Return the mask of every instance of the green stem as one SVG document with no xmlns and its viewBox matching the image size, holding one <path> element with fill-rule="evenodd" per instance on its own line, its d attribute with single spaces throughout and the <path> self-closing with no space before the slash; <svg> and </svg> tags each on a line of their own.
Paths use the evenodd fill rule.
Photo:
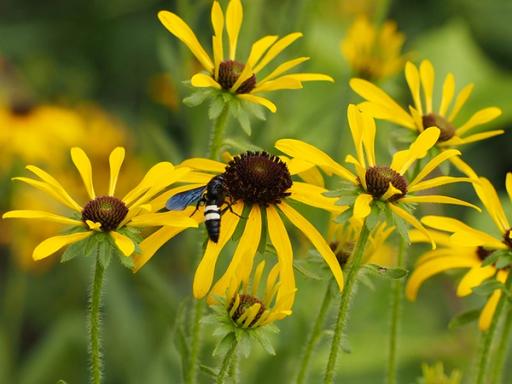
<svg viewBox="0 0 512 384">
<path fill-rule="evenodd" d="M 190 384 L 196 383 L 197 376 L 196 374 L 197 362 L 200 349 L 201 333 L 201 320 L 203 312 L 203 300 L 195 300 L 194 310 L 193 314 L 194 316 L 191 331 L 191 335 L 192 337 L 191 342 L 189 359 L 188 364 L 188 368 L 185 379 L 185 383 Z"/>
<path fill-rule="evenodd" d="M 352 255 L 348 269 L 344 289 L 342 293 L 339 310 L 331 346 L 329 358 L 325 373 L 324 383 L 329 384 L 333 382 L 337 355 L 341 345 L 341 340 L 352 298 L 352 292 L 354 288 L 358 271 L 359 271 L 364 251 L 369 235 L 369 231 L 364 222 L 363 224 L 359 239 Z"/>
<path fill-rule="evenodd" d="M 297 379 L 297 384 L 301 384 L 305 381 L 310 358 L 313 350 L 319 339 L 323 331 L 323 326 L 328 309 L 329 309 L 332 297 L 331 292 L 331 288 L 332 282 L 329 282 L 327 286 L 326 290 L 321 306 L 314 324 L 305 346 L 300 366 L 300 370 Z"/>
<path fill-rule="evenodd" d="M 404 291 L 405 279 L 400 279 L 393 280 L 392 284 L 391 311 L 389 335 L 388 369 L 387 374 L 387 384 L 396 384 L 397 380 L 397 366 L 396 368 L 397 343 L 398 331 L 400 327 Z M 406 241 L 402 238 L 400 242 L 399 250 L 397 258 L 397 268 L 404 268 L 405 260 Z"/>
<path fill-rule="evenodd" d="M 104 277 L 104 269 L 98 257 L 96 263 L 94 277 L 92 282 L 89 312 L 89 329 L 90 343 L 89 348 L 91 363 L 91 382 L 94 384 L 101 384 L 103 367 L 101 345 L 101 319 L 100 315 L 101 309 L 101 294 Z"/>
<path fill-rule="evenodd" d="M 225 103 L 223 109 L 220 114 L 215 121 L 213 125 L 210 133 L 209 156 L 210 159 L 216 160 L 218 159 L 220 150 L 223 144 L 225 129 L 227 124 L 229 113 L 229 103 Z"/>
<path fill-rule="evenodd" d="M 240 381 L 240 354 L 239 352 L 235 352 L 232 358 L 231 363 L 230 370 L 230 374 L 232 379 L 232 383 L 234 384 L 238 384 Z"/>
<path fill-rule="evenodd" d="M 494 313 L 489 329 L 481 334 L 481 339 L 482 341 L 478 358 L 478 368 L 474 383 L 477 384 L 484 384 L 489 376 L 488 370 L 489 366 L 489 362 L 493 360 L 491 353 L 491 346 L 495 343 L 499 333 L 498 330 L 498 325 L 503 314 L 507 300 L 506 294 L 502 294 L 499 300 Z M 512 273 L 510 273 L 505 284 L 505 289 L 509 292 L 512 284 Z"/>
<path fill-rule="evenodd" d="M 223 361 L 222 366 L 217 376 L 216 383 L 220 384 L 224 383 L 225 376 L 228 371 L 231 364 L 231 361 L 235 353 L 237 345 L 237 341 L 235 338 L 232 343 L 231 347 L 227 353 L 226 354 Z"/>
<path fill-rule="evenodd" d="M 491 381 L 492 384 L 501 384 L 503 375 L 503 370 L 506 359 L 510 341 L 510 337 L 512 329 L 512 309 L 509 308 L 506 315 L 501 337 L 500 336 L 500 341 L 496 355 L 495 360 Z"/>
</svg>

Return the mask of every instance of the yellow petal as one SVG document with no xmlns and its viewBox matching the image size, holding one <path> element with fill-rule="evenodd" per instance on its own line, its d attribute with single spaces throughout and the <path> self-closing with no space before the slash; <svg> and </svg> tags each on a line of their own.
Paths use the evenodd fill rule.
<svg viewBox="0 0 512 384">
<path fill-rule="evenodd" d="M 288 197 L 305 204 L 339 214 L 340 214 L 349 208 L 345 206 L 335 205 L 337 199 L 324 196 L 323 193 L 328 191 L 325 188 L 301 182 L 293 182 L 292 187 L 288 190 L 292 194 Z"/>
<path fill-rule="evenodd" d="M 193 169 L 197 169 L 202 171 L 218 173 L 224 173 L 226 166 L 226 164 L 214 160 L 203 158 L 192 158 L 186 160 L 181 163 L 182 166 L 185 166 Z"/>
<path fill-rule="evenodd" d="M 463 297 L 471 294 L 473 289 L 478 286 L 484 281 L 491 277 L 496 273 L 496 269 L 491 266 L 480 267 L 482 266 L 475 266 L 468 271 L 462 279 L 459 284 L 457 288 L 457 295 Z"/>
<path fill-rule="evenodd" d="M 408 203 L 433 203 L 448 204 L 464 206 L 470 207 L 480 212 L 482 212 L 480 208 L 472 204 L 459 199 L 454 198 L 446 196 L 438 195 L 421 195 L 419 196 L 407 196 L 400 199 L 401 202 Z"/>
<path fill-rule="evenodd" d="M 291 44 L 299 38 L 303 36 L 299 31 L 295 33 L 291 33 L 277 41 L 268 51 L 258 64 L 254 68 L 254 74 L 256 74 L 262 70 L 266 65 Z"/>
<path fill-rule="evenodd" d="M 457 145 L 463 145 L 488 139 L 502 134 L 506 132 L 503 130 L 492 130 L 494 131 L 483 132 L 475 134 L 465 137 L 462 139 L 460 141 Z M 448 140 L 442 144 L 445 145 L 450 145 Z"/>
<path fill-rule="evenodd" d="M 451 243 L 450 236 L 446 233 L 433 230 L 429 230 L 429 233 L 436 243 L 443 245 L 450 248 L 453 244 Z M 412 243 L 430 243 L 430 239 L 422 232 L 417 230 L 409 230 L 409 238 Z"/>
<path fill-rule="evenodd" d="M 236 96 L 243 100 L 244 100 L 257 104 L 261 105 L 265 107 L 273 113 L 275 113 L 277 109 L 277 108 L 274 103 L 273 103 L 269 100 L 265 98 L 251 94 L 240 94 Z"/>
<path fill-rule="evenodd" d="M 488 300 L 481 312 L 479 319 L 479 329 L 482 331 L 487 331 L 490 326 L 497 306 L 502 294 L 501 290 L 495 290 L 491 295 Z"/>
<path fill-rule="evenodd" d="M 406 297 L 411 301 L 415 300 L 419 289 L 425 280 L 439 273 L 452 269 L 467 268 L 471 268 L 478 265 L 477 261 L 471 259 L 458 257 L 446 257 L 444 258 L 437 258 L 423 263 L 414 270 L 409 279 L 406 286 Z"/>
<path fill-rule="evenodd" d="M 65 235 L 62 235 L 49 238 L 40 243 L 33 251 L 33 260 L 40 260 L 49 256 L 66 246 L 84 239 L 92 235 L 93 233 L 91 230 L 86 232 L 82 232 Z"/>
<path fill-rule="evenodd" d="M 74 206 L 77 203 L 73 203 L 68 199 L 69 195 L 65 195 L 60 191 L 57 190 L 47 183 L 29 178 L 23 177 L 15 177 L 11 179 L 14 181 L 21 181 L 34 187 L 35 188 L 40 190 L 48 194 L 53 197 L 58 201 L 74 210 L 81 213 L 82 208 Z"/>
<path fill-rule="evenodd" d="M 189 26 L 178 16 L 171 12 L 165 11 L 161 11 L 157 14 L 159 19 L 166 29 L 184 43 L 201 64 L 208 72 L 213 73 L 214 71 L 214 65 L 209 56 L 205 51 L 199 42 L 196 36 Z"/>
<path fill-rule="evenodd" d="M 311 223 L 307 220 L 298 212 L 286 203 L 281 202 L 278 206 L 290 221 L 294 225 L 306 236 L 324 259 L 328 265 L 336 280 L 340 291 L 343 289 L 343 274 L 339 263 L 330 247 L 322 236 Z"/>
<path fill-rule="evenodd" d="M 197 73 L 191 78 L 191 82 L 192 86 L 200 88 L 207 88 L 209 87 L 217 89 L 221 89 L 222 88 L 219 83 L 212 78 L 211 76 L 204 73 Z"/>
<path fill-rule="evenodd" d="M 416 66 L 410 62 L 407 62 L 405 68 L 405 76 L 412 95 L 416 110 L 418 111 L 420 115 L 424 115 L 421 102 L 420 93 L 420 79 L 419 72 Z"/>
<path fill-rule="evenodd" d="M 448 121 L 453 121 L 462 107 L 465 103 L 469 97 L 473 89 L 473 84 L 469 84 L 463 88 L 458 95 L 455 101 L 455 103 L 451 113 L 448 118 Z"/>
<path fill-rule="evenodd" d="M 313 185 L 320 186 L 318 187 L 323 187 L 325 186 L 325 182 L 323 177 L 322 174 L 318 168 L 313 166 L 308 168 L 302 172 L 298 173 L 299 177 L 307 183 Z M 302 160 L 296 159 L 293 160 L 301 161 Z M 290 170 L 290 174 L 292 174 L 291 172 Z"/>
<path fill-rule="evenodd" d="M 224 20 L 224 16 L 220 5 L 218 1 L 214 1 L 212 6 L 211 13 L 211 22 L 213 27 L 214 33 L 213 39 L 214 43 L 213 45 L 214 49 L 215 78 L 218 78 L 218 74 L 219 66 L 222 61 L 224 56 L 223 51 L 223 38 Z"/>
<path fill-rule="evenodd" d="M 272 205 L 266 208 L 269 238 L 276 251 L 280 273 L 281 288 L 278 293 L 276 300 L 282 304 L 284 310 L 290 310 L 294 301 L 294 293 L 290 295 L 289 292 L 295 292 L 295 281 L 293 267 L 293 253 L 290 241 L 285 227 L 275 207 Z"/>
<path fill-rule="evenodd" d="M 226 15 L 226 28 L 229 40 L 230 54 L 230 59 L 234 61 L 236 54 L 238 37 L 243 17 L 243 10 L 242 5 L 240 0 L 230 0 L 227 8 Z"/>
<path fill-rule="evenodd" d="M 130 256 L 135 250 L 135 245 L 131 239 L 124 235 L 118 232 L 114 231 L 109 232 L 115 243 L 118 249 L 126 256 Z"/>
<path fill-rule="evenodd" d="M 277 79 L 265 82 L 261 85 L 257 85 L 252 91 L 253 93 L 273 91 L 284 89 L 298 89 L 303 88 L 302 83 L 298 80 L 288 77 L 282 77 Z"/>
<path fill-rule="evenodd" d="M 475 191 L 482 202 L 485 206 L 489 214 L 501 232 L 504 233 L 509 229 L 510 229 L 510 225 L 506 216 L 502 205 L 498 195 L 492 184 L 484 177 L 479 178 L 479 183 L 475 183 L 473 184 Z"/>
<path fill-rule="evenodd" d="M 455 131 L 456 135 L 461 136 L 476 126 L 481 125 L 493 120 L 502 114 L 501 109 L 494 107 L 490 107 L 478 111 L 469 118 L 467 122 L 462 125 L 462 126 Z"/>
<path fill-rule="evenodd" d="M 384 194 L 382 195 L 380 199 L 384 201 L 386 201 L 390 199 L 392 197 L 398 194 L 402 194 L 402 191 L 399 189 L 393 186 L 393 185 L 390 181 L 388 184 L 388 188 Z"/>
<path fill-rule="evenodd" d="M 427 176 L 444 161 L 455 156 L 460 155 L 460 151 L 453 149 L 442 151 L 442 152 L 430 160 L 420 171 L 414 179 L 409 185 L 409 187 L 413 187 L 416 184 L 422 180 Z"/>
<path fill-rule="evenodd" d="M 145 175 L 138 185 L 125 195 L 122 200 L 126 205 L 128 205 L 149 189 L 157 180 L 164 178 L 170 174 L 173 174 L 175 168 L 171 163 L 167 162 L 161 162 L 154 165 Z"/>
<path fill-rule="evenodd" d="M 180 211 L 167 211 L 169 212 L 157 213 L 151 213 L 139 215 L 132 218 L 128 225 L 137 227 L 160 226 L 168 226 L 188 228 L 189 227 L 198 227 L 198 221 L 192 218 Z"/>
<path fill-rule="evenodd" d="M 253 76 L 252 67 L 249 63 L 247 63 L 242 70 L 242 71 L 237 79 L 230 89 L 231 92 L 237 93 L 238 88 L 247 80 Z"/>
<path fill-rule="evenodd" d="M 391 211 L 411 225 L 416 229 L 423 233 L 428 239 L 429 237 L 432 247 L 432 249 L 436 249 L 436 245 L 431 235 L 415 217 L 403 209 L 394 204 L 388 204 Z"/>
<path fill-rule="evenodd" d="M 295 73 L 291 74 L 285 75 L 286 77 L 291 78 L 298 80 L 302 82 L 311 81 L 323 81 L 334 82 L 334 79 L 330 76 L 324 74 L 318 73 Z"/>
<path fill-rule="evenodd" d="M 506 189 L 509 197 L 512 202 L 512 172 L 508 172 L 506 175 Z"/>
<path fill-rule="evenodd" d="M 111 153 L 109 157 L 110 172 L 109 193 L 108 191 L 109 196 L 114 196 L 116 186 L 121 166 L 124 160 L 125 154 L 125 149 L 121 147 L 116 147 Z"/>
<path fill-rule="evenodd" d="M 364 193 L 360 193 L 362 194 L 359 194 L 355 201 L 353 211 L 353 216 L 359 219 L 363 219 L 367 217 L 371 212 L 371 204 L 373 200 L 373 196 L 369 194 Z"/>
<path fill-rule="evenodd" d="M 443 85 L 442 96 L 439 111 L 439 115 L 444 117 L 451 102 L 453 98 L 455 89 L 455 81 L 454 77 L 452 73 L 448 73 L 444 81 Z"/>
<path fill-rule="evenodd" d="M 99 222 L 95 222 L 91 220 L 86 220 L 86 224 L 89 229 L 93 231 L 101 231 L 101 225 L 103 225 Z"/>
<path fill-rule="evenodd" d="M 308 58 L 310 57 L 298 57 L 300 58 L 293 59 L 286 62 L 280 65 L 268 75 L 258 82 L 259 86 L 263 84 L 267 81 L 271 80 L 286 72 L 300 64 L 310 59 Z"/>
<path fill-rule="evenodd" d="M 460 182 L 474 182 L 474 179 L 470 178 L 458 177 L 444 176 L 437 177 L 421 182 L 420 182 L 408 187 L 408 193 L 419 191 L 430 189 L 440 186 Z"/>
<path fill-rule="evenodd" d="M 95 199 L 95 195 L 92 178 L 92 167 L 89 159 L 85 153 L 82 149 L 74 146 L 71 150 L 71 154 L 72 160 L 80 174 L 83 181 L 88 194 L 91 200 Z"/>
<path fill-rule="evenodd" d="M 46 183 L 60 196 L 62 200 L 66 201 L 65 205 L 66 205 L 75 210 L 81 213 L 82 207 L 72 198 L 70 196 L 66 191 L 62 185 L 53 177 L 49 174 L 43 170 L 35 166 L 31 165 L 27 165 L 26 168 L 37 176 Z"/>
<path fill-rule="evenodd" d="M 357 184 L 357 178 L 348 170 L 336 162 L 327 154 L 314 146 L 299 140 L 291 139 L 280 139 L 275 143 L 275 147 L 292 158 L 296 158 L 327 168 L 338 175 L 347 180 Z"/>
<path fill-rule="evenodd" d="M 248 58 L 246 64 L 250 65 L 251 68 L 254 68 L 260 60 L 264 53 L 275 43 L 279 36 L 272 35 L 268 35 L 259 39 L 252 45 L 250 53 Z M 256 73 L 255 70 L 252 70 L 252 73 Z"/>
<path fill-rule="evenodd" d="M 221 251 L 225 245 L 231 238 L 239 221 L 239 215 L 241 215 L 243 208 L 243 203 L 238 203 L 232 206 L 234 213 L 228 212 L 222 216 L 221 223 L 221 227 L 219 239 L 217 243 L 215 243 L 209 240 L 204 254 L 196 270 L 193 283 L 193 293 L 195 298 L 200 299 L 207 295 L 212 285 L 216 262 Z"/>
<path fill-rule="evenodd" d="M 370 102 L 369 104 L 364 103 L 366 107 L 371 107 L 372 116 L 380 119 L 384 119 L 411 128 L 415 128 L 414 122 L 411 116 L 398 104 L 382 90 L 370 82 L 362 79 L 353 78 L 349 83 L 351 88 L 362 97 Z"/>
<path fill-rule="evenodd" d="M 235 273 L 243 279 L 243 277 L 249 276 L 253 266 L 254 257 L 258 248 L 261 236 L 262 224 L 260 207 L 256 203 L 252 207 L 246 222 L 245 227 L 231 261 L 226 271 L 214 286 L 211 293 L 221 296 L 224 294 L 229 284 Z"/>
<path fill-rule="evenodd" d="M 402 175 L 403 175 L 408 168 L 417 160 L 425 157 L 429 149 L 435 145 L 440 135 L 440 130 L 436 127 L 430 127 L 420 134 L 407 150 L 396 152 L 393 157 L 391 168 L 395 170 Z"/>
<path fill-rule="evenodd" d="M 474 172 L 470 166 L 461 159 L 459 157 L 455 156 L 456 157 L 451 157 L 449 160 L 458 170 L 466 175 L 471 178 L 476 179 L 478 178 L 478 175 Z"/>
<path fill-rule="evenodd" d="M 38 219 L 57 223 L 78 226 L 84 225 L 82 221 L 73 219 L 59 215 L 43 211 L 33 210 L 14 210 L 3 213 L 2 219 L 13 218 L 34 219 Z"/>
<path fill-rule="evenodd" d="M 425 59 L 420 65 L 420 76 L 425 98 L 426 104 L 426 113 L 432 113 L 432 98 L 433 94 L 434 80 L 435 76 L 434 69 L 431 62 Z"/>
</svg>

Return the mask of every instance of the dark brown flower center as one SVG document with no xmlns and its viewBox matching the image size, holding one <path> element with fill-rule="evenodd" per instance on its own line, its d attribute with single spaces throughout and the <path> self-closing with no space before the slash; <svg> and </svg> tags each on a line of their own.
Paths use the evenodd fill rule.
<svg viewBox="0 0 512 384">
<path fill-rule="evenodd" d="M 407 182 L 404 177 L 394 170 L 386 166 L 374 166 L 376 167 L 371 167 L 366 170 L 365 178 L 367 186 L 367 190 L 373 197 L 377 199 L 383 196 L 389 188 L 389 182 L 402 193 L 397 193 L 387 199 L 390 201 L 394 201 L 404 196 L 407 192 Z"/>
<path fill-rule="evenodd" d="M 354 247 L 354 243 L 346 243 L 342 246 L 338 241 L 334 241 L 329 244 L 329 245 L 331 249 L 334 253 L 337 259 L 339 264 L 342 269 L 346 266 L 351 256 Z"/>
<path fill-rule="evenodd" d="M 510 234 L 512 230 L 512 228 L 506 231 L 503 238 L 504 243 L 510 248 L 512 249 L 512 239 L 510 238 Z"/>
<path fill-rule="evenodd" d="M 277 204 L 284 198 L 291 194 L 287 191 L 292 185 L 291 177 L 287 165 L 276 156 L 268 154 L 267 152 L 247 152 L 235 157 L 227 164 L 224 176 L 225 184 L 229 194 L 234 201 L 241 199 L 248 204 L 258 204 L 264 206 L 271 204 Z"/>
<path fill-rule="evenodd" d="M 128 212 L 128 209 L 122 201 L 112 196 L 99 196 L 87 203 L 82 212 L 82 221 L 90 220 L 96 223 L 100 223 L 102 231 L 110 231 L 116 229 L 126 216 Z"/>
<path fill-rule="evenodd" d="M 434 126 L 439 128 L 441 132 L 437 142 L 443 142 L 448 140 L 452 138 L 455 134 L 455 127 L 447 120 L 442 116 L 432 113 L 429 114 L 422 117 L 423 128 L 426 129 Z"/>
<path fill-rule="evenodd" d="M 230 90 L 239 78 L 245 66 L 246 65 L 237 61 L 227 60 L 220 63 L 219 69 L 219 73 L 217 81 L 221 85 L 223 89 Z M 234 91 L 239 94 L 243 94 L 251 92 L 255 88 L 256 84 L 256 77 L 253 73 L 251 77 L 250 77 L 239 85 L 239 87 Z"/>
<path fill-rule="evenodd" d="M 490 255 L 495 251 L 493 250 L 489 250 L 481 246 L 478 246 L 476 250 L 476 253 L 478 257 L 481 261 L 483 261 Z"/>
<path fill-rule="evenodd" d="M 12 114 L 20 117 L 24 117 L 29 115 L 32 111 L 34 109 L 34 105 L 31 101 L 27 100 L 16 100 L 11 103 L 10 108 Z"/>
<path fill-rule="evenodd" d="M 238 297 L 240 297 L 240 301 L 238 306 L 232 316 L 233 321 L 237 321 L 245 312 L 247 310 L 256 303 L 260 303 L 260 307 L 256 315 L 249 325 L 249 327 L 253 326 L 260 318 L 266 309 L 263 303 L 257 298 L 253 296 L 245 294 L 243 294 Z M 234 304 L 235 299 L 233 299 L 229 306 L 228 311 L 230 311 Z"/>
</svg>

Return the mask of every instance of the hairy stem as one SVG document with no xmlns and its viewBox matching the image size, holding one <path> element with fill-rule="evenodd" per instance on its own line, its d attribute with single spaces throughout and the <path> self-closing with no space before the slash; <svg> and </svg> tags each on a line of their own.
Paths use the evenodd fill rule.
<svg viewBox="0 0 512 384">
<path fill-rule="evenodd" d="M 217 374 L 216 384 L 220 384 L 224 383 L 224 380 L 231 364 L 231 361 L 235 353 L 237 345 L 237 341 L 235 338 L 232 343 L 231 347 L 228 351 L 225 356 L 220 370 L 218 376 Z"/>
<path fill-rule="evenodd" d="M 305 346 L 301 362 L 299 366 L 299 373 L 297 379 L 297 384 L 301 384 L 305 382 L 307 376 L 306 376 L 310 358 L 313 351 L 323 331 L 323 324 L 324 324 L 326 315 L 330 306 L 331 301 L 332 297 L 331 292 L 331 288 L 332 282 L 329 282 L 327 286 L 325 294 L 319 311 L 316 319 Z"/>
<path fill-rule="evenodd" d="M 195 300 L 195 304 L 193 310 L 193 321 L 191 329 L 191 337 L 190 352 L 188 364 L 188 368 L 186 372 L 185 383 L 189 384 L 193 384 L 197 382 L 197 362 L 200 349 L 201 333 L 201 320 L 203 312 L 203 300 Z"/>
<path fill-rule="evenodd" d="M 496 354 L 490 383 L 494 384 L 498 384 L 502 383 L 503 374 L 503 370 L 509 349 L 510 337 L 512 329 L 512 309 L 508 307 L 508 309 L 503 326 L 503 328 L 498 347 Z"/>
<path fill-rule="evenodd" d="M 392 281 L 391 300 L 390 325 L 389 334 L 389 347 L 388 356 L 387 379 L 387 384 L 396 384 L 397 380 L 397 339 L 401 321 L 401 316 L 404 292 L 405 278 L 397 279 Z M 397 263 L 396 267 L 400 268 L 404 268 L 405 262 L 406 241 L 402 238 L 400 241 L 399 250 L 397 257 Z"/>
<path fill-rule="evenodd" d="M 214 160 L 218 160 L 220 150 L 222 146 L 224 138 L 225 130 L 227 124 L 229 113 L 229 105 L 227 102 L 224 106 L 222 111 L 215 121 L 213 125 L 210 133 L 209 154 L 209 158 Z"/>
<path fill-rule="evenodd" d="M 89 321 L 89 350 L 91 363 L 90 367 L 91 371 L 91 383 L 96 384 L 100 384 L 102 379 L 103 369 L 101 342 L 101 305 L 102 289 L 104 277 L 104 269 L 99 259 L 97 257 L 94 275 L 90 292 Z"/>
<path fill-rule="evenodd" d="M 359 239 L 350 260 L 344 288 L 341 297 L 340 305 L 331 346 L 329 358 L 324 377 L 324 383 L 327 384 L 333 383 L 334 378 L 334 374 L 338 351 L 340 350 L 342 336 L 345 326 L 352 298 L 352 292 L 354 288 L 358 271 L 359 271 L 364 251 L 369 235 L 369 231 L 364 222 L 363 224 Z"/>
<path fill-rule="evenodd" d="M 503 314 L 507 303 L 507 298 L 505 294 L 502 294 L 496 307 L 489 329 L 481 333 L 481 345 L 478 357 L 478 368 L 474 382 L 476 384 L 484 384 L 489 376 L 489 363 L 495 359 L 491 351 L 491 347 L 496 341 L 499 335 L 498 329 L 499 329 L 498 325 Z M 512 273 L 510 273 L 505 284 L 505 289 L 509 291 L 512 284 Z"/>
</svg>

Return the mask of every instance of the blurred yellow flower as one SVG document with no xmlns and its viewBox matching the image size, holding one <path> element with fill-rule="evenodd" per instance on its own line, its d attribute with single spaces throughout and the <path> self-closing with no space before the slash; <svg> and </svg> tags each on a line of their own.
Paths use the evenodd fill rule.
<svg viewBox="0 0 512 384">
<path fill-rule="evenodd" d="M 485 281 L 494 277 L 501 282 L 505 282 L 509 273 L 509 267 L 499 268 L 495 264 L 481 265 L 494 252 L 500 250 L 510 250 L 512 246 L 511 228 L 495 189 L 487 179 L 479 178 L 480 184 L 473 184 L 480 199 L 499 231 L 500 237 L 475 229 L 456 219 L 436 216 L 426 216 L 421 220 L 427 225 L 433 228 L 451 233 L 451 236 L 435 231 L 428 232 L 443 246 L 438 250 L 426 253 L 419 260 L 407 284 L 406 294 L 410 300 L 414 300 L 420 287 L 425 280 L 437 274 L 448 270 L 466 268 L 470 268 L 459 284 L 456 295 L 465 296 L 471 294 L 473 289 Z M 497 305 L 502 293 L 501 289 L 496 289 L 490 297 L 480 315 L 479 326 L 482 331 L 489 328 Z M 512 198 L 512 173 L 508 173 L 506 180 L 507 191 Z M 420 242 L 425 239 L 421 234 L 412 233 L 413 241 Z"/>
<path fill-rule="evenodd" d="M 189 170 L 183 167 L 178 169 L 168 162 L 161 162 L 151 168 L 139 184 L 121 199 L 114 196 L 119 174 L 125 155 L 125 148 L 118 147 L 112 151 L 109 158 L 110 172 L 108 194 L 97 196 L 93 183 L 91 162 L 83 150 L 75 146 L 71 151 L 71 158 L 81 177 L 86 191 L 90 199 L 83 207 L 76 202 L 56 179 L 46 172 L 36 166 L 28 165 L 27 169 L 39 178 L 15 177 L 14 180 L 21 181 L 37 189 L 46 193 L 63 205 L 74 211 L 72 215 L 66 216 L 39 210 L 15 210 L 4 213 L 3 218 L 16 218 L 40 220 L 67 225 L 73 228 L 71 233 L 51 237 L 41 242 L 33 251 L 33 260 L 40 260 L 45 258 L 65 247 L 99 233 L 104 233 L 108 235 L 110 240 L 123 255 L 130 256 L 135 252 L 137 245 L 130 233 L 131 228 L 137 228 L 161 226 L 165 224 L 174 227 L 183 227 L 198 226 L 195 221 L 176 212 L 170 212 L 162 214 L 148 213 L 152 207 L 147 202 L 185 175 Z"/>
<path fill-rule="evenodd" d="M 348 109 L 348 121 L 354 143 L 357 158 L 351 155 L 346 156 L 346 161 L 355 167 L 355 174 L 350 171 L 335 161 L 328 155 L 319 149 L 302 141 L 289 139 L 278 140 L 275 147 L 291 157 L 321 168 L 329 173 L 333 173 L 353 185 L 357 190 L 354 195 L 353 210 L 353 217 L 361 220 L 367 218 L 371 213 L 373 204 L 379 201 L 385 203 L 392 213 L 429 236 L 422 224 L 401 204 L 432 203 L 451 204 L 469 206 L 479 209 L 473 205 L 455 198 L 439 195 L 431 195 L 409 196 L 413 192 L 423 191 L 439 186 L 457 182 L 469 182 L 473 179 L 466 178 L 442 176 L 425 180 L 426 177 L 444 161 L 460 154 L 458 150 L 448 150 L 434 157 L 421 168 L 412 181 L 407 180 L 406 172 L 416 161 L 425 157 L 429 149 L 433 147 L 439 138 L 440 130 L 434 127 L 429 128 L 421 133 L 408 149 L 396 152 L 393 156 L 390 166 L 377 165 L 374 145 L 376 129 L 374 119 L 367 114 L 360 111 L 356 105 L 350 105 Z M 435 247 L 434 239 L 431 246 Z"/>
<path fill-rule="evenodd" d="M 213 30 L 212 42 L 213 60 L 200 43 L 191 28 L 177 15 L 168 11 L 159 11 L 158 17 L 167 30 L 183 42 L 202 65 L 206 72 L 197 73 L 191 79 L 191 83 L 194 87 L 221 90 L 235 94 L 238 99 L 262 105 L 271 111 L 276 112 L 276 106 L 269 100 L 255 94 L 284 89 L 299 89 L 303 87 L 302 83 L 306 81 L 334 81 L 331 77 L 323 74 L 311 73 L 305 73 L 283 74 L 310 58 L 300 57 L 286 62 L 278 66 L 259 81 L 255 78 L 279 54 L 303 34 L 298 32 L 289 34 L 280 39 L 274 35 L 268 35 L 261 38 L 253 44 L 248 57 L 245 62 L 237 61 L 237 54 L 238 39 L 243 17 L 243 8 L 240 0 L 229 0 L 225 14 L 218 1 L 214 1 L 211 10 L 211 19 Z M 228 39 L 228 47 L 225 51 L 223 33 L 226 28 Z"/>
<path fill-rule="evenodd" d="M 423 60 L 418 68 L 412 62 L 407 62 L 405 69 L 405 75 L 415 106 L 409 106 L 409 113 L 383 91 L 383 90 L 366 80 L 355 78 L 350 81 L 351 88 L 367 101 L 359 105 L 361 109 L 376 118 L 386 120 L 399 125 L 420 134 L 429 127 L 437 127 L 441 131 L 436 144 L 440 149 L 452 148 L 461 145 L 479 141 L 504 133 L 504 130 L 495 130 L 467 135 L 470 131 L 479 126 L 489 122 L 501 115 L 501 110 L 496 107 L 488 107 L 475 112 L 467 121 L 460 125 L 455 123 L 455 119 L 473 90 L 473 84 L 466 85 L 459 93 L 450 109 L 455 93 L 455 79 L 452 73 L 448 73 L 443 83 L 441 99 L 437 111 L 434 107 L 433 99 L 435 74 L 433 65 L 429 60 Z M 459 157 L 453 157 L 449 160 L 463 172 L 472 178 L 477 176 Z"/>
<path fill-rule="evenodd" d="M 334 205 L 334 199 L 323 196 L 324 188 L 298 181 L 292 181 L 292 176 L 304 170 L 303 164 L 293 160 L 286 163 L 279 158 L 266 152 L 246 152 L 232 158 L 227 164 L 209 159 L 195 158 L 184 161 L 181 165 L 196 170 L 184 178 L 189 184 L 173 189 L 150 203 L 155 210 L 163 208 L 167 199 L 177 193 L 206 185 L 216 175 L 222 174 L 227 200 L 231 207 L 221 218 L 219 242 L 208 241 L 203 257 L 195 273 L 193 289 L 195 298 L 201 298 L 208 294 L 214 278 L 215 268 L 220 252 L 232 237 L 239 222 L 244 223 L 244 228 L 231 261 L 226 271 L 217 283 L 217 288 L 222 291 L 228 286 L 240 262 L 251 264 L 259 246 L 263 234 L 268 233 L 268 237 L 277 254 L 281 284 L 284 292 L 295 292 L 295 281 L 293 267 L 293 252 L 290 240 L 281 216 L 282 214 L 307 237 L 329 266 L 340 288 L 343 288 L 343 275 L 336 257 L 323 237 L 313 225 L 287 202 L 293 200 L 318 208 L 333 212 L 341 213 L 345 208 Z M 146 244 L 154 239 L 158 241 L 166 241 L 166 237 L 174 233 L 164 227 L 141 243 L 142 254 L 135 256 L 135 270 L 141 268 L 153 255 L 155 250 Z M 288 308 L 293 302 L 294 298 L 291 294 L 284 305 Z M 247 214 L 240 220 L 244 207 L 247 207 Z"/>
<path fill-rule="evenodd" d="M 462 381 L 462 376 L 461 372 L 457 370 L 453 370 L 449 376 L 445 373 L 444 367 L 442 362 L 439 362 L 430 366 L 427 364 L 422 364 L 422 370 L 423 376 L 421 380 L 420 378 L 419 384 L 460 384 Z"/>
<path fill-rule="evenodd" d="M 392 21 L 385 21 L 380 27 L 371 24 L 366 16 L 360 15 L 353 23 L 349 29 L 345 38 L 341 41 L 340 46 L 341 51 L 351 68 L 354 76 L 373 81 L 379 81 L 396 73 L 402 70 L 406 61 L 406 56 L 402 55 L 401 51 L 405 38 L 403 34 L 397 31 L 396 23 Z"/>
</svg>

